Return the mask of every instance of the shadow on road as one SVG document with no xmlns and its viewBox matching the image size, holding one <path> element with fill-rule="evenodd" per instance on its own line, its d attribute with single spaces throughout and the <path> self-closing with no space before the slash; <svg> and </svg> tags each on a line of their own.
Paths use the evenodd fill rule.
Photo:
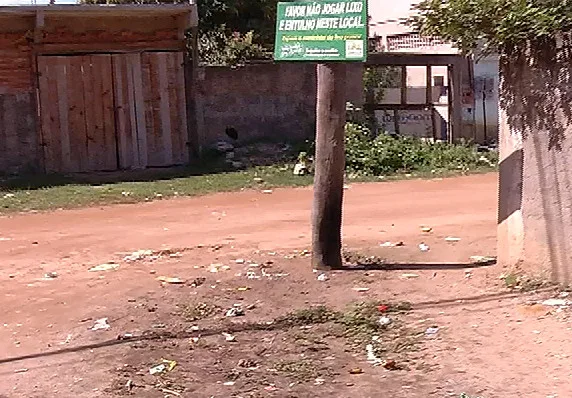
<svg viewBox="0 0 572 398">
<path fill-rule="evenodd" d="M 10 363 L 26 360 L 80 352 L 90 350 L 121 345 L 128 343 L 148 341 L 156 341 L 178 339 L 188 339 L 199 335 L 203 337 L 208 336 L 218 335 L 223 332 L 232 333 L 239 333 L 253 331 L 263 331 L 286 330 L 293 326 L 278 322 L 268 324 L 264 322 L 255 323 L 247 322 L 241 324 L 224 325 L 219 328 L 202 329 L 198 331 L 164 332 L 160 333 L 156 332 L 145 332 L 140 336 L 136 336 L 128 338 L 120 336 L 116 339 L 90 344 L 50 351 L 0 359 L 0 365 Z M 449 299 L 411 303 L 411 310 L 414 311 L 426 308 L 439 308 L 459 306 L 465 306 L 473 304 L 479 304 L 492 301 L 510 300 L 519 297 L 524 296 L 522 292 L 507 291 L 475 296 L 461 297 Z M 537 293 L 554 291 L 554 287 L 547 287 L 536 290 Z M 0 375 L 5 374 L 13 374 L 13 371 L 0 373 Z"/>
</svg>

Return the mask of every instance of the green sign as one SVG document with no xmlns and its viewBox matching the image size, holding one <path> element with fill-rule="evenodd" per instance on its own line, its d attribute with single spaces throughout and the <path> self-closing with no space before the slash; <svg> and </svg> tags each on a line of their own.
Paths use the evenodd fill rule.
<svg viewBox="0 0 572 398">
<path fill-rule="evenodd" d="M 324 0 L 320 1 L 310 1 L 282 2 L 278 3 L 277 12 L 276 41 L 274 59 L 278 61 L 316 61 L 320 62 L 339 61 L 365 61 L 367 57 L 368 44 L 367 29 L 368 16 L 367 11 L 367 0 Z"/>
</svg>

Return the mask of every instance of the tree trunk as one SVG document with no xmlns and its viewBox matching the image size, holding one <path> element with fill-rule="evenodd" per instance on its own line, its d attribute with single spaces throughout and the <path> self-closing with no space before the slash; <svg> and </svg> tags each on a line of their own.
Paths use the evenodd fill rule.
<svg viewBox="0 0 572 398">
<path fill-rule="evenodd" d="M 341 63 L 331 63 L 329 64 L 319 64 L 317 68 L 317 121 L 313 210 L 312 215 L 312 264 L 315 269 L 324 270 L 342 268 L 341 241 L 342 209 L 345 160 L 344 137 L 346 96 L 345 91 L 346 64 Z"/>
</svg>

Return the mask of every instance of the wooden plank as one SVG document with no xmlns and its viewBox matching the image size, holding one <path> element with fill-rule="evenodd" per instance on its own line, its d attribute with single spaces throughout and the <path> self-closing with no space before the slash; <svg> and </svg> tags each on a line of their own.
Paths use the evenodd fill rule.
<svg viewBox="0 0 572 398">
<path fill-rule="evenodd" d="M 73 164 L 71 157 L 71 150 L 70 139 L 68 107 L 68 87 L 67 83 L 68 61 L 67 57 L 57 57 L 55 66 L 56 72 L 55 76 L 57 89 L 56 96 L 58 105 L 57 109 L 60 127 L 59 132 L 61 149 L 62 171 L 69 172 L 79 171 L 80 167 L 79 164 Z"/>
<path fill-rule="evenodd" d="M 128 96 L 126 92 L 126 85 L 127 81 L 126 77 L 125 56 L 121 55 L 112 55 L 113 78 L 114 94 L 117 139 L 118 143 L 118 157 L 119 161 L 118 168 L 123 169 L 130 169 L 134 166 L 133 152 L 131 144 L 132 139 L 128 115 L 129 111 Z"/>
<path fill-rule="evenodd" d="M 142 65 L 143 95 L 145 104 L 145 116 L 147 132 L 147 146 L 148 166 L 152 167 L 163 166 L 163 149 L 161 139 L 160 111 L 159 96 L 157 73 L 157 65 L 154 53 L 144 53 L 141 55 Z"/>
<path fill-rule="evenodd" d="M 97 78 L 101 83 L 101 97 L 102 115 L 103 151 L 101 155 L 103 159 L 103 166 L 102 170 L 110 171 L 117 170 L 117 144 L 115 124 L 115 120 L 112 71 L 111 55 L 97 55 L 98 63 Z"/>
<path fill-rule="evenodd" d="M 124 53 L 127 51 L 154 51 L 158 50 L 167 51 L 185 51 L 185 42 L 182 40 L 164 40 L 162 41 L 144 41 L 132 42 L 110 43 L 49 43 L 33 45 L 33 51 L 39 55 L 53 55 L 72 54 L 95 53 Z"/>
<path fill-rule="evenodd" d="M 160 130 L 157 138 L 161 143 L 162 152 L 161 163 L 159 166 L 169 166 L 173 165 L 173 151 L 172 132 L 170 106 L 169 100 L 167 66 L 167 59 L 170 54 L 166 53 L 154 53 L 154 59 L 157 69 L 157 87 L 159 99 L 159 117 L 161 129 Z"/>
<path fill-rule="evenodd" d="M 100 112 L 98 112 L 98 103 L 96 83 L 93 78 L 92 56 L 82 56 L 82 66 L 83 72 L 82 77 L 83 81 L 85 108 L 85 114 L 87 157 L 87 170 L 94 171 L 99 169 L 100 148 L 98 146 L 99 127 L 97 125 L 98 116 L 101 120 Z"/>
<path fill-rule="evenodd" d="M 185 65 L 184 54 L 181 52 L 173 54 L 173 72 L 175 75 L 175 81 L 173 89 L 175 96 L 174 102 L 172 106 L 176 115 L 177 125 L 175 132 L 177 136 L 177 164 L 185 164 L 189 162 L 188 137 L 187 103 L 186 94 L 186 85 L 184 69 Z"/>
<path fill-rule="evenodd" d="M 72 57 L 67 57 L 69 69 L 67 73 L 68 101 L 68 115 L 70 146 L 72 162 L 76 167 L 75 171 L 84 172 L 88 171 L 88 158 L 85 113 L 85 105 L 83 81 L 82 61 L 82 57 L 76 56 Z"/>
<path fill-rule="evenodd" d="M 143 77 L 141 63 L 141 54 L 129 54 L 129 60 L 132 68 L 134 101 L 136 113 L 135 114 L 137 130 L 138 149 L 139 157 L 139 163 L 141 167 L 148 167 L 148 159 L 147 138 L 146 109 L 143 91 Z"/>
<path fill-rule="evenodd" d="M 44 149 L 45 171 L 49 173 L 56 172 L 60 172 L 63 170 L 61 162 L 61 145 L 59 137 L 58 99 L 53 97 L 57 90 L 57 86 L 55 80 L 56 71 L 53 66 L 57 59 L 56 57 L 39 57 L 38 61 L 40 76 L 39 75 L 40 91 L 40 109 L 43 137 L 42 145 Z"/>
<path fill-rule="evenodd" d="M 141 158 L 139 146 L 139 140 L 137 122 L 135 94 L 135 89 L 133 67 L 130 60 L 132 56 L 139 58 L 139 54 L 136 55 L 122 55 L 126 74 L 126 106 L 128 106 L 128 118 L 131 134 L 131 145 L 133 157 L 133 167 L 139 169 L 145 167 L 147 167 L 141 163 Z"/>
</svg>

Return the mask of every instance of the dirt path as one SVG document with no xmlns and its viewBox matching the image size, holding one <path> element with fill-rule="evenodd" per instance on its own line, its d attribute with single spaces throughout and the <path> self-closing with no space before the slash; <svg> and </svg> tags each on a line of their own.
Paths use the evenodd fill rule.
<svg viewBox="0 0 572 398">
<path fill-rule="evenodd" d="M 425 270 L 334 273 L 326 283 L 319 282 L 309 268 L 307 258 L 293 253 L 308 248 L 311 189 L 283 189 L 267 195 L 255 191 L 141 204 L 13 216 L 0 219 L 0 285 L 3 309 L 0 321 L 0 397 L 114 397 L 117 377 L 142 378 L 151 363 L 166 355 L 177 356 L 179 377 L 185 377 L 184 397 L 272 396 L 276 397 L 343 396 L 376 397 L 448 397 L 464 392 L 491 397 L 562 397 L 572 395 L 568 382 L 570 364 L 565 318 L 529 311 L 526 302 L 538 296 L 508 295 L 498 284 L 499 269 L 477 269 L 466 279 L 464 269 L 446 270 L 434 265 Z M 276 347 L 276 335 L 243 333 L 234 351 L 222 348 L 220 342 L 210 341 L 204 351 L 190 351 L 178 340 L 150 344 L 111 344 L 118 335 L 153 330 L 156 325 L 172 330 L 190 325 L 173 315 L 181 302 L 201 299 L 232 306 L 233 301 L 256 303 L 246 318 L 272 319 L 277 313 L 319 303 L 338 307 L 354 299 L 403 300 L 413 302 L 415 311 L 406 318 L 418 330 L 433 324 L 441 326 L 437 339 L 424 341 L 409 371 L 389 372 L 364 364 L 364 355 L 351 355 L 333 343 L 330 348 L 334 375 L 322 384 L 304 383 L 294 386 L 278 378 L 271 385 L 268 373 L 255 374 L 249 384 L 239 379 L 233 390 L 221 383 L 228 377 L 225 360 L 236 360 L 268 338 L 277 356 L 287 355 Z M 424 264 L 467 261 L 471 255 L 495 254 L 496 174 L 451 179 L 353 185 L 347 190 L 344 217 L 344 238 L 346 246 L 398 262 Z M 247 280 L 244 276 L 245 265 L 234 262 L 238 258 L 273 262 L 273 272 L 290 274 L 278 279 Z M 183 249 L 182 257 L 123 263 L 122 255 L 141 249 L 161 249 L 165 247 Z M 203 287 L 162 286 L 155 280 L 158 275 L 177 276 L 190 280 L 197 277 L 207 278 Z M 87 268 L 112 260 L 121 264 L 117 271 L 87 272 Z M 137 397 L 172 396 L 155 386 L 136 390 Z M 110 331 L 88 331 L 96 318 L 109 317 Z M 346 368 L 354 363 L 367 371 L 360 377 L 348 376 Z M 230 270 L 212 273 L 207 270 L 212 263 L 227 264 Z M 403 248 L 379 248 L 379 242 L 406 242 Z M 422 235 L 419 225 L 433 226 L 433 234 Z M 246 284 L 253 289 L 238 297 L 237 288 Z M 424 254 L 416 246 L 423 241 L 432 248 Z M 459 244 L 446 243 L 446 236 L 461 237 Z M 71 353 L 41 356 L 62 349 L 73 349 Z M 418 278 L 402 279 L 403 272 L 416 272 Z M 77 347 L 109 341 L 107 347 Z M 45 280 L 46 272 L 58 272 L 57 279 Z M 368 286 L 366 294 L 357 292 L 351 287 Z M 29 355 L 36 357 L 19 361 L 13 358 Z M 295 349 L 285 343 L 288 353 L 294 355 Z M 269 361 L 268 356 L 259 356 L 259 361 Z M 477 300 L 457 300 L 477 296 Z"/>
</svg>

